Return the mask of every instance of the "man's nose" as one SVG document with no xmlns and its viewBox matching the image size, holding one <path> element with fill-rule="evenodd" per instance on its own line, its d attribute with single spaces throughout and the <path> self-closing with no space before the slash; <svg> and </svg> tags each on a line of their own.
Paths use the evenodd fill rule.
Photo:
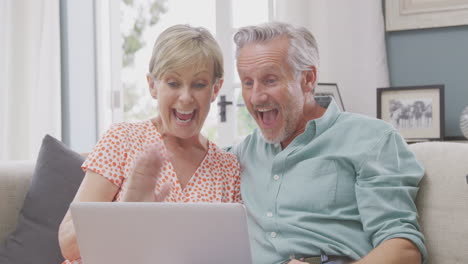
<svg viewBox="0 0 468 264">
<path fill-rule="evenodd" d="M 256 105 L 260 105 L 266 102 L 268 98 L 268 97 L 263 88 L 261 84 L 255 84 L 252 89 L 251 102 L 252 104 Z"/>
</svg>

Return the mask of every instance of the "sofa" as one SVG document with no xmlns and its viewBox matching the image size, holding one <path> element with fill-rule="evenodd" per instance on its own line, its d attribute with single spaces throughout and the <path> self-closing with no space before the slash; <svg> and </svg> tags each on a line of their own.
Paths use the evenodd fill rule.
<svg viewBox="0 0 468 264">
<path fill-rule="evenodd" d="M 85 157 L 73 151 L 61 142 L 48 134 L 44 138 L 36 161 L 22 161 L 0 162 L 0 264 L 58 264 L 64 261 L 58 242 L 58 228 L 84 177 L 84 172 L 80 169 Z"/>
<path fill-rule="evenodd" d="M 426 170 L 426 174 L 420 184 L 420 190 L 417 197 L 417 205 L 419 213 L 419 220 L 421 224 L 429 254 L 428 264 L 441 264 L 445 263 L 456 264 L 468 264 L 468 144 L 462 143 L 436 142 L 411 143 L 410 148 L 415 154 Z M 18 219 L 18 215 L 21 209 L 30 185 L 33 173 L 38 174 L 33 161 L 13 161 L 0 163 L 0 243 L 14 230 Z M 0 256 L 0 263 L 3 263 Z"/>
</svg>

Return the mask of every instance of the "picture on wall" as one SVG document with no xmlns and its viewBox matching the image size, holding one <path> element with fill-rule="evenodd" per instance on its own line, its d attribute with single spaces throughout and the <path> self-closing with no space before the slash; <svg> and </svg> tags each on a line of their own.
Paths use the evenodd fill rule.
<svg viewBox="0 0 468 264">
<path fill-rule="evenodd" d="M 468 25 L 468 0 L 385 0 L 385 7 L 386 31 L 394 31 L 414 29 L 431 28 L 454 26 L 464 25 Z"/>
<path fill-rule="evenodd" d="M 339 91 L 338 88 L 337 84 L 333 83 L 318 83 L 315 89 L 315 91 L 314 96 L 317 103 L 321 106 L 326 108 L 329 104 L 332 98 L 333 98 L 340 109 L 341 111 L 345 111 L 344 105 Z"/>
<path fill-rule="evenodd" d="M 444 136 L 444 85 L 427 85 L 425 86 L 395 87 L 383 88 L 377 88 L 377 117 L 393 125 L 407 141 L 430 140 L 441 140 Z"/>
</svg>

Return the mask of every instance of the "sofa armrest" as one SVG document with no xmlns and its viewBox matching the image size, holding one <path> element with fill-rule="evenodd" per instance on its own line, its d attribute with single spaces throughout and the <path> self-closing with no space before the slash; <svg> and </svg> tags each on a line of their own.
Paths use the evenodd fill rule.
<svg viewBox="0 0 468 264">
<path fill-rule="evenodd" d="M 0 243 L 4 241 L 5 237 L 15 229 L 20 209 L 21 209 L 31 181 L 35 163 L 34 161 L 1 161 L 0 164 Z"/>
<path fill-rule="evenodd" d="M 416 203 L 420 216 L 419 220 L 425 237 L 425 242 L 428 252 L 428 264 L 451 263 L 467 263 L 468 255 L 466 243 L 468 236 L 468 227 L 467 223 L 468 215 L 468 183 L 466 180 L 468 173 L 468 144 L 461 143 L 441 142 L 425 142 L 410 145 L 410 149 L 414 152 L 417 158 L 425 168 L 425 175 L 420 184 L 420 189 L 416 201 Z"/>
</svg>

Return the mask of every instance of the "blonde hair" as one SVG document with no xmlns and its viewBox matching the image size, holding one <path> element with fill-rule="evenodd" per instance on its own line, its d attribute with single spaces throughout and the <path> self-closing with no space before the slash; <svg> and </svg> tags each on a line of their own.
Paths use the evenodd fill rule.
<svg viewBox="0 0 468 264">
<path fill-rule="evenodd" d="M 190 66 L 204 66 L 209 63 L 213 62 L 213 83 L 222 78 L 224 73 L 222 52 L 217 42 L 208 30 L 202 27 L 192 27 L 188 25 L 175 25 L 164 30 L 159 36 L 154 44 L 152 56 L 149 65 L 149 73 L 153 78 L 160 79 L 168 72 Z"/>
</svg>

